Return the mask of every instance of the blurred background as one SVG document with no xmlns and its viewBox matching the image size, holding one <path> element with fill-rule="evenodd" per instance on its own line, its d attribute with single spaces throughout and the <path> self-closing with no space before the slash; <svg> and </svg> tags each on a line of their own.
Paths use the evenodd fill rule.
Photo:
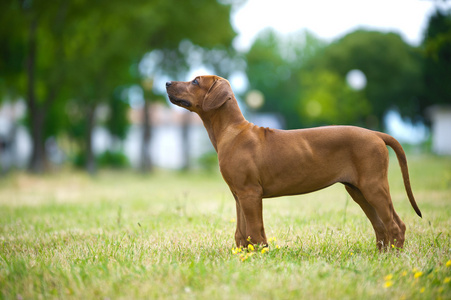
<svg viewBox="0 0 451 300">
<path fill-rule="evenodd" d="M 191 170 L 216 168 L 216 156 L 201 121 L 196 115 L 168 104 L 164 83 L 169 80 L 191 80 L 195 75 L 215 74 L 229 79 L 246 118 L 257 125 L 287 129 L 326 125 L 350 124 L 387 132 L 395 136 L 411 151 L 451 155 L 451 3 L 447 1 L 406 0 L 392 1 L 315 1 L 203 0 L 190 1 L 161 0 L 98 1 L 76 0 L 1 0 L 0 6 L 0 174 L 19 169 L 40 173 L 74 167 L 83 169 L 92 174 L 102 168 L 131 168 L 148 173 L 157 168 Z"/>
</svg>

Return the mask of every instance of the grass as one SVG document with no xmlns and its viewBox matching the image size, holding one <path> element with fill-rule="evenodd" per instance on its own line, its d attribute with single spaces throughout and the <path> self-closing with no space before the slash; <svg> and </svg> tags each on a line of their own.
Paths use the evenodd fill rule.
<svg viewBox="0 0 451 300">
<path fill-rule="evenodd" d="M 417 217 L 406 198 L 397 161 L 392 158 L 389 177 L 395 209 L 407 225 L 405 250 L 378 253 L 372 228 L 362 211 L 347 195 L 343 187 L 339 185 L 308 195 L 264 200 L 264 215 L 267 236 L 276 238 L 267 252 L 234 249 L 235 211 L 234 200 L 219 174 L 188 174 L 161 172 L 146 176 L 125 172 L 103 172 L 93 179 L 81 173 L 65 172 L 39 177 L 18 173 L 0 180 L 0 299 L 135 299 L 309 299 L 451 299 L 451 158 L 423 156 L 409 158 L 412 183 L 416 198 L 424 218 Z"/>
</svg>

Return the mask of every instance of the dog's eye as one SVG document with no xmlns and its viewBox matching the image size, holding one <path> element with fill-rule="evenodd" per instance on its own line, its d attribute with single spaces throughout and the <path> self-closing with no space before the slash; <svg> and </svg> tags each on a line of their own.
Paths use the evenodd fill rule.
<svg viewBox="0 0 451 300">
<path fill-rule="evenodd" d="M 199 85 L 199 83 L 197 79 L 197 78 L 193 80 L 192 83 L 192 84 L 197 85 Z"/>
</svg>

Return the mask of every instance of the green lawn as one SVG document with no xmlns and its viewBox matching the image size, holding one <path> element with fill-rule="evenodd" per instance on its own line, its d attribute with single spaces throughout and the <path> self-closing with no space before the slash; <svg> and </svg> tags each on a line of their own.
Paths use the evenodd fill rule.
<svg viewBox="0 0 451 300">
<path fill-rule="evenodd" d="M 95 179 L 81 173 L 65 172 L 39 177 L 18 173 L 0 180 L 0 299 L 64 298 L 75 299 L 372 299 L 451 299 L 451 158 L 423 156 L 408 159 L 413 189 L 424 218 L 419 218 L 412 209 L 406 196 L 396 159 L 391 158 L 390 177 L 391 191 L 396 210 L 407 226 L 405 250 L 377 253 L 373 228 L 359 207 L 347 195 L 343 186 L 339 185 L 308 195 L 264 200 L 264 214 L 267 237 L 275 237 L 268 252 L 262 254 L 259 248 L 252 255 L 234 254 L 235 206 L 233 198 L 219 174 L 189 174 L 158 172 L 148 176 L 128 172 L 102 172 Z"/>
</svg>

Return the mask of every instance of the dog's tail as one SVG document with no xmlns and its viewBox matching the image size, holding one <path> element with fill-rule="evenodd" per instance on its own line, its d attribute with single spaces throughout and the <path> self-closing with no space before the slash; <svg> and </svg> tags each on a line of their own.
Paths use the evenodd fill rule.
<svg viewBox="0 0 451 300">
<path fill-rule="evenodd" d="M 389 135 L 384 133 L 377 132 L 378 136 L 384 141 L 386 145 L 390 146 L 396 154 L 401 170 L 405 188 L 410 202 L 413 208 L 418 216 L 422 217 L 422 214 L 416 203 L 411 187 L 409 175 L 408 170 L 407 161 L 405 153 L 400 143 L 396 139 Z"/>
</svg>

